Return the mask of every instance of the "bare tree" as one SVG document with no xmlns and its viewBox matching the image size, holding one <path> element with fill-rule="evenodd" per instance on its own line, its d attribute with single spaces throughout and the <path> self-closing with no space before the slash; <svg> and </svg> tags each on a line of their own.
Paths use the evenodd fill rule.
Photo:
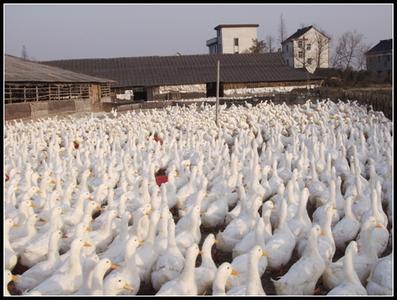
<svg viewBox="0 0 397 300">
<path fill-rule="evenodd" d="M 253 39 L 253 44 L 250 48 L 245 51 L 245 53 L 264 53 L 266 49 L 266 45 L 265 41 L 256 39 Z"/>
<path fill-rule="evenodd" d="M 24 59 L 28 59 L 28 57 L 27 50 L 25 45 L 22 46 L 21 57 Z"/>
<path fill-rule="evenodd" d="M 266 52 L 272 53 L 273 52 L 274 52 L 273 44 L 274 39 L 272 35 L 267 35 L 266 38 Z"/>
<path fill-rule="evenodd" d="M 370 49 L 370 45 L 364 44 L 362 44 L 359 49 L 358 52 L 357 58 L 357 62 L 356 66 L 358 70 L 362 70 L 366 69 L 366 57 L 365 53 Z"/>
<path fill-rule="evenodd" d="M 279 34 L 279 42 L 282 43 L 285 39 L 287 34 L 286 31 L 286 27 L 283 15 L 282 13 L 280 16 L 279 31 L 278 30 Z"/>
<path fill-rule="evenodd" d="M 328 38 L 321 33 L 325 31 L 318 32 L 320 31 L 316 31 L 313 40 L 315 55 L 314 60 L 315 68 L 321 68 L 322 65 L 325 64 L 328 66 L 328 62 L 329 58 L 328 56 L 329 42 L 329 38 Z"/>
<path fill-rule="evenodd" d="M 355 31 L 350 31 L 344 33 L 339 39 L 336 48 L 334 57 L 333 62 L 334 67 L 340 68 L 345 70 L 351 68 L 357 67 L 360 54 L 360 50 L 362 46 L 363 35 Z"/>
</svg>

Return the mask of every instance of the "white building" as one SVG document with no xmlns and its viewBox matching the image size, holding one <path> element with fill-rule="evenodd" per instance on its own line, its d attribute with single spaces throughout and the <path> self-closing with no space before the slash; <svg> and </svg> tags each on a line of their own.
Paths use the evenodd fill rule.
<svg viewBox="0 0 397 300">
<path fill-rule="evenodd" d="M 220 24 L 214 28 L 217 33 L 217 37 L 207 40 L 206 44 L 209 48 L 209 54 L 221 53 L 222 54 L 232 53 L 233 54 L 238 53 L 242 53 L 248 50 L 253 44 L 253 39 L 257 39 L 257 30 L 258 24 Z"/>
<path fill-rule="evenodd" d="M 329 44 L 330 38 L 318 30 L 313 26 L 308 26 L 298 30 L 292 35 L 282 42 L 282 52 L 283 58 L 286 64 L 295 68 L 306 68 L 311 74 L 318 68 L 329 68 Z"/>
</svg>

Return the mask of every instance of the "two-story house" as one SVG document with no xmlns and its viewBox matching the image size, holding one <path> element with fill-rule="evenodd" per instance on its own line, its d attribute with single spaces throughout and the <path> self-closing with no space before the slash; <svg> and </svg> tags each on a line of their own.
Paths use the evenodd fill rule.
<svg viewBox="0 0 397 300">
<path fill-rule="evenodd" d="M 220 24 L 214 28 L 216 31 L 216 37 L 209 40 L 207 40 L 206 44 L 209 49 L 209 54 L 225 54 L 230 53 L 234 54 L 242 53 L 248 50 L 253 44 L 253 40 L 257 38 L 257 32 L 258 24 Z"/>
<path fill-rule="evenodd" d="M 367 70 L 371 72 L 376 80 L 382 81 L 385 80 L 391 80 L 392 64 L 392 38 L 387 40 L 382 40 L 377 44 L 365 53 L 366 59 Z"/>
<path fill-rule="evenodd" d="M 300 29 L 282 42 L 282 54 L 284 61 L 286 64 L 295 68 L 305 68 L 308 72 L 313 73 L 318 68 L 329 68 L 329 44 L 330 38 L 326 35 L 318 30 L 313 26 L 309 26 Z"/>
</svg>

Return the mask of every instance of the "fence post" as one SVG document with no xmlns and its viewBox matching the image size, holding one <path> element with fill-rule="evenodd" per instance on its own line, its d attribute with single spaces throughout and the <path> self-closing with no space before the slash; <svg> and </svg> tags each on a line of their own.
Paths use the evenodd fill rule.
<svg viewBox="0 0 397 300">
<path fill-rule="evenodd" d="M 38 86 L 36 86 L 36 100 L 37 102 L 39 97 L 38 92 Z"/>
<path fill-rule="evenodd" d="M 219 91 L 220 69 L 220 62 L 218 59 L 217 64 L 217 75 L 216 92 L 216 125 L 219 126 L 218 119 L 218 115 L 219 99 Z"/>
</svg>

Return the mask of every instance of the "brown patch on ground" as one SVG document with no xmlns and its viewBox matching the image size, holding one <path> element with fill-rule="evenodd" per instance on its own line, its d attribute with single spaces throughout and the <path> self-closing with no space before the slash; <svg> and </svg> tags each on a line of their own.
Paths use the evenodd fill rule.
<svg viewBox="0 0 397 300">
<path fill-rule="evenodd" d="M 13 269 L 12 272 L 12 274 L 16 275 L 20 275 L 27 271 L 30 268 L 25 266 L 20 263 L 20 259 L 18 259 L 17 263 Z"/>
<path fill-rule="evenodd" d="M 10 294 L 13 295 L 22 295 L 22 292 L 16 288 L 15 284 L 14 282 L 10 282 L 7 286 L 7 288 Z"/>
</svg>

